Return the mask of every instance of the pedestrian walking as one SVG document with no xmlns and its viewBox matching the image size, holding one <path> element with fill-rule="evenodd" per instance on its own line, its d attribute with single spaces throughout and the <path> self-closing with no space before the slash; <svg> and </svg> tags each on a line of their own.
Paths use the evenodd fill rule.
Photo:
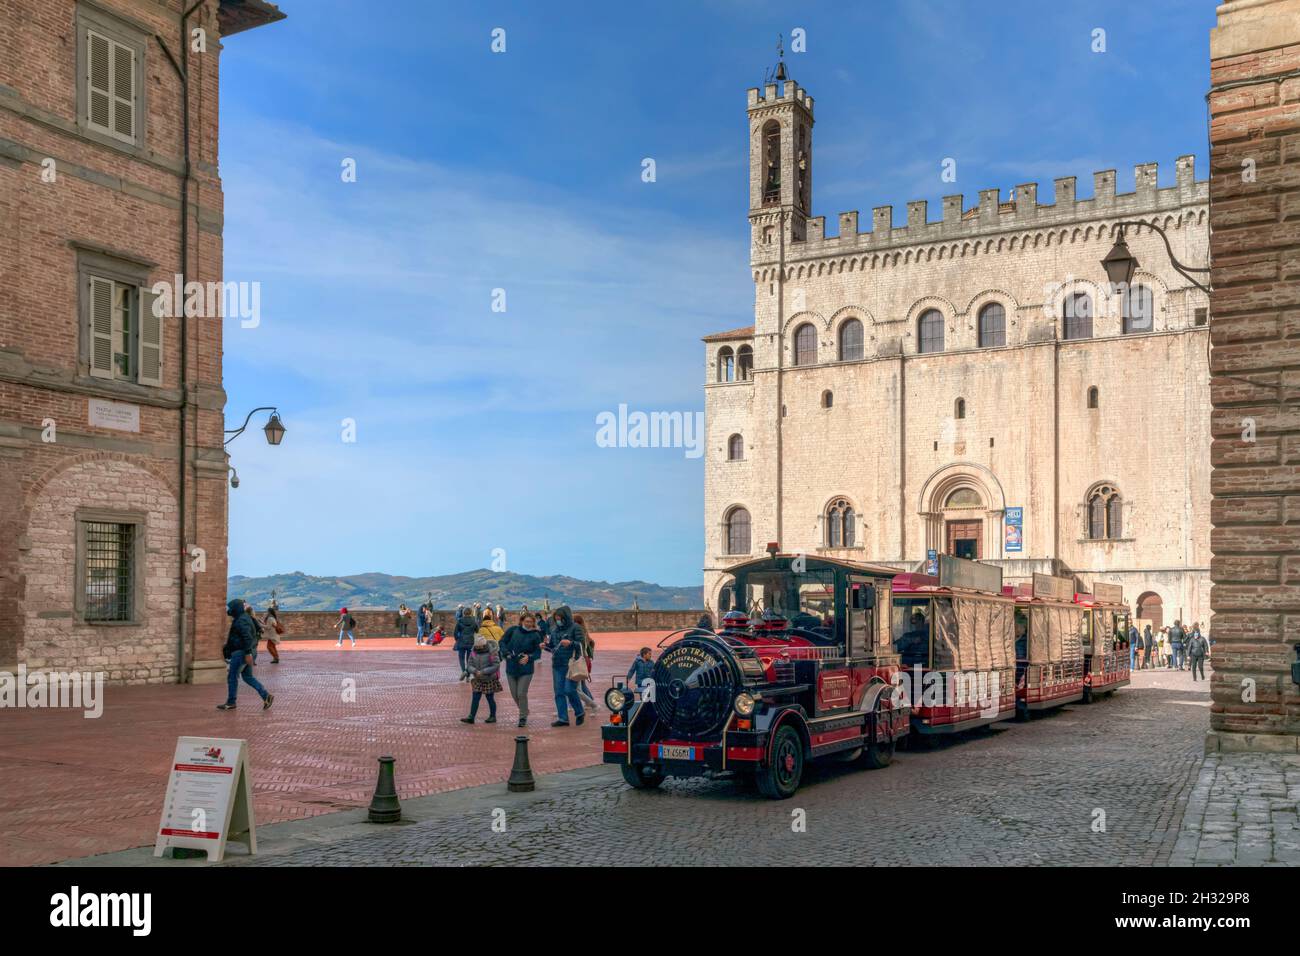
<svg viewBox="0 0 1300 956">
<path fill-rule="evenodd" d="M 341 648 L 345 635 L 351 640 L 351 646 L 355 649 L 356 641 L 354 633 L 356 628 L 356 623 L 354 618 L 346 607 L 340 609 L 340 616 L 334 627 L 339 631 L 339 637 L 336 646 Z"/>
<path fill-rule="evenodd" d="M 1169 633 L 1171 660 L 1171 666 L 1175 669 L 1182 670 L 1184 663 L 1183 654 L 1186 634 L 1181 625 L 1181 621 L 1177 620 Z"/>
<path fill-rule="evenodd" d="M 396 624 L 399 637 L 404 638 L 408 637 L 412 613 L 406 605 L 403 603 L 399 605 L 396 620 Z M 421 632 L 417 621 L 417 632 L 416 641 L 418 645 L 423 643 Z"/>
<path fill-rule="evenodd" d="M 1188 658 L 1193 681 L 1197 681 L 1199 672 L 1201 680 L 1205 680 L 1204 663 L 1205 656 L 1208 652 L 1208 641 L 1200 634 L 1199 629 L 1194 629 L 1188 647 Z"/>
<path fill-rule="evenodd" d="M 472 609 L 463 608 L 458 616 L 453 633 L 454 645 L 461 670 L 460 681 L 468 680 L 468 673 L 466 661 L 473 648 L 475 636 L 477 632 L 477 624 Z"/>
<path fill-rule="evenodd" d="M 251 656 L 256 648 L 257 634 L 254 618 L 248 613 L 243 600 L 235 598 L 228 603 L 227 613 L 232 621 L 222 653 L 228 664 L 227 687 L 227 700 L 216 708 L 220 710 L 234 710 L 237 704 L 238 683 L 241 678 L 257 692 L 263 703 L 263 709 L 270 708 L 275 697 L 253 676 Z"/>
<path fill-rule="evenodd" d="M 499 650 L 499 644 L 503 636 L 503 630 L 496 620 L 495 613 L 488 607 L 484 611 L 483 616 L 478 626 L 478 634 L 485 637 L 492 646 L 494 651 Z"/>
<path fill-rule="evenodd" d="M 484 723 L 496 723 L 496 709 L 495 694 L 502 690 L 499 677 L 500 659 L 496 646 L 480 633 L 475 640 L 466 662 L 472 691 L 470 712 L 467 717 L 461 718 L 461 722 L 473 724 L 482 698 L 486 697 L 489 709 L 489 714 Z"/>
<path fill-rule="evenodd" d="M 279 639 L 283 634 L 285 629 L 279 618 L 277 604 L 273 601 L 264 615 L 262 621 L 262 634 L 266 641 L 267 647 L 272 659 L 272 663 L 276 664 L 280 663 L 278 648 Z"/>
<path fill-rule="evenodd" d="M 556 610 L 549 635 L 543 649 L 552 655 L 552 672 L 557 718 L 550 726 L 555 727 L 569 726 L 568 707 L 572 705 L 576 724 L 581 725 L 586 718 L 575 680 L 570 675 L 581 674 L 581 669 L 576 666 L 585 663 L 582 656 L 582 639 L 568 605 L 563 605 Z"/>
<path fill-rule="evenodd" d="M 1135 667 L 1137 649 L 1140 643 L 1140 636 L 1135 624 L 1130 624 L 1128 632 L 1128 640 L 1130 656 L 1130 673 Z"/>
<path fill-rule="evenodd" d="M 1151 665 L 1151 660 L 1154 647 L 1154 640 L 1151 626 L 1149 623 L 1144 626 L 1144 650 L 1142 668 L 1147 670 Z"/>
<path fill-rule="evenodd" d="M 529 713 L 528 693 L 535 669 L 535 664 L 542 656 L 541 648 L 543 636 L 537 625 L 536 616 L 526 610 L 521 613 L 519 623 L 506 630 L 500 644 L 500 652 L 506 668 L 507 686 L 519 712 L 518 727 L 525 727 Z"/>
<path fill-rule="evenodd" d="M 494 617 L 497 624 L 502 628 L 504 628 L 506 624 L 506 614 L 503 605 L 498 604 L 495 609 Z"/>
<path fill-rule="evenodd" d="M 652 659 L 652 650 L 648 645 L 641 648 L 636 659 L 632 663 L 626 675 L 625 686 L 634 692 L 640 700 L 646 680 L 652 680 L 654 665 Z"/>
<path fill-rule="evenodd" d="M 578 690 L 581 697 L 591 706 L 597 706 L 597 701 L 591 689 L 591 678 L 594 655 L 594 639 L 582 615 L 574 615 L 574 620 L 579 629 L 583 639 L 583 655 L 586 666 L 587 677 L 578 682 Z"/>
</svg>

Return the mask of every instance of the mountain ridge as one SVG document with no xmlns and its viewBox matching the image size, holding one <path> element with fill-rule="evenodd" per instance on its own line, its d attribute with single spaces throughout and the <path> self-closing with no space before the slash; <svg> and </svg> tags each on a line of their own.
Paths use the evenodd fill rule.
<svg viewBox="0 0 1300 956">
<path fill-rule="evenodd" d="M 266 607 L 274 590 L 277 603 L 282 610 L 335 610 L 345 605 L 352 609 L 392 609 L 402 602 L 412 607 L 425 602 L 431 595 L 435 608 L 453 608 L 457 605 L 478 602 L 514 609 L 525 603 L 538 607 L 548 600 L 553 607 L 566 602 L 577 609 L 604 610 L 624 610 L 636 603 L 645 610 L 682 610 L 703 608 L 703 587 L 671 587 L 638 580 L 618 582 L 592 581 L 561 575 L 538 576 L 494 571 L 485 568 L 444 575 L 414 577 L 371 572 L 349 575 L 308 575 L 299 571 L 255 577 L 234 574 L 227 579 L 229 596 L 244 598 L 258 607 Z"/>
</svg>

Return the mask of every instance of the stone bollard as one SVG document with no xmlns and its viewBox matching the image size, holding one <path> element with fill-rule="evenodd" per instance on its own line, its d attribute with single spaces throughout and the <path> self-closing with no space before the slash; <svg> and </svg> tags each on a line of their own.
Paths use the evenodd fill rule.
<svg viewBox="0 0 1300 956">
<path fill-rule="evenodd" d="M 528 757 L 528 745 L 529 737 L 524 735 L 515 736 L 516 745 L 515 760 L 508 781 L 508 792 L 531 792 L 536 788 Z"/>
<path fill-rule="evenodd" d="M 399 821 L 401 817 L 400 803 L 395 788 L 394 767 L 395 757 L 388 755 L 377 758 L 380 765 L 376 789 L 369 807 L 369 821 L 373 823 L 390 823 Z"/>
</svg>

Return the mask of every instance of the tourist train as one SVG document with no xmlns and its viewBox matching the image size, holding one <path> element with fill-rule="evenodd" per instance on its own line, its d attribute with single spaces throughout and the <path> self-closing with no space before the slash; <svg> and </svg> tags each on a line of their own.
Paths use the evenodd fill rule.
<svg viewBox="0 0 1300 956">
<path fill-rule="evenodd" d="M 772 798 L 789 798 L 798 788 L 809 760 L 829 759 L 881 769 L 890 763 L 900 742 L 960 732 L 1111 693 L 1129 682 L 1126 652 L 1128 617 L 1120 589 L 1095 583 L 1091 593 L 1075 593 L 1073 580 L 1035 573 L 1032 584 L 1004 588 L 998 567 L 940 554 L 934 574 L 904 573 L 888 566 L 784 552 L 771 543 L 766 557 L 733 566 L 722 590 L 717 629 L 686 628 L 666 636 L 651 676 L 640 688 L 613 686 L 604 695 L 611 716 L 602 728 L 603 762 L 619 765 L 629 786 L 653 789 L 669 776 L 731 776 Z"/>
</svg>

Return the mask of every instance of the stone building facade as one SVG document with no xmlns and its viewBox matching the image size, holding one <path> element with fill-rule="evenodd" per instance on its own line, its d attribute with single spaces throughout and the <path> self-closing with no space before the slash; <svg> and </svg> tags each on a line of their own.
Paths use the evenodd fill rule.
<svg viewBox="0 0 1300 956">
<path fill-rule="evenodd" d="M 101 670 L 110 681 L 127 683 L 220 680 L 226 627 L 227 457 L 223 449 L 222 320 L 206 312 L 188 318 L 154 302 L 158 283 L 222 282 L 222 191 L 217 167 L 219 61 L 222 38 L 282 18 L 274 5 L 257 0 L 7 0 L 0 11 L 0 280 L 0 669 Z"/>
<path fill-rule="evenodd" d="M 777 540 L 785 551 L 820 552 L 914 569 L 934 550 L 999 563 L 1009 583 L 1043 570 L 1118 584 L 1141 617 L 1158 622 L 1209 619 L 1209 426 L 1207 297 L 1172 268 L 1162 238 L 1149 228 L 1127 228 L 1127 241 L 1141 266 L 1128 290 L 1112 290 L 1101 265 L 1123 220 L 1157 224 L 1181 261 L 1202 266 L 1208 257 L 1207 183 L 1196 179 L 1191 155 L 1176 160 L 1172 186 L 1158 185 L 1156 164 L 1137 166 L 1135 192 L 1117 195 L 1114 170 L 1094 173 L 1091 198 L 1077 198 L 1075 177 L 1056 179 L 1052 204 L 1039 202 L 1037 183 L 1018 185 L 1008 202 L 994 189 L 980 191 L 978 207 L 964 208 L 962 195 L 944 197 L 941 220 L 931 221 L 925 201 L 909 202 L 903 226 L 888 206 L 873 209 L 870 231 L 860 231 L 857 211 L 838 215 L 838 235 L 827 235 L 824 217 L 812 215 L 813 98 L 791 80 L 748 91 L 751 251 L 755 297 L 753 326 L 706 336 L 705 598 L 715 609 L 725 569 Z"/>
<path fill-rule="evenodd" d="M 1217 623 L 1209 750 L 1275 750 L 1294 753 L 1300 748 L 1300 692 L 1290 670 L 1300 651 L 1300 0 L 1231 0 L 1218 7 L 1218 24 L 1210 38 L 1211 171 L 1213 280 L 1212 449 L 1212 605 Z"/>
</svg>

